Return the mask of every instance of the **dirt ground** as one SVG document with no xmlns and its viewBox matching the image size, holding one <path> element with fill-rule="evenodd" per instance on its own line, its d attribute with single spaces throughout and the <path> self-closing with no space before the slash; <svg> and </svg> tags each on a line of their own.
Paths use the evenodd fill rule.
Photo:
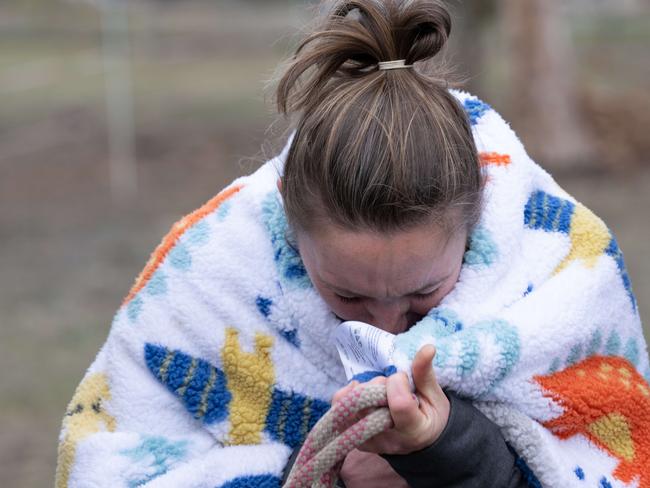
<svg viewBox="0 0 650 488">
<path fill-rule="evenodd" d="M 109 188 L 105 114 L 102 107 L 101 84 L 91 47 L 68 49 L 65 41 L 49 54 L 68 60 L 63 68 L 46 68 L 41 53 L 34 64 L 11 72 L 13 84 L 7 89 L 8 71 L 0 72 L 0 93 L 6 101 L 0 121 L 0 361 L 0 472 L 3 486 L 31 487 L 52 486 L 60 421 L 73 390 L 106 337 L 113 314 L 151 252 L 174 222 L 206 201 L 236 176 L 253 171 L 281 143 L 266 131 L 274 120 L 259 94 L 261 73 L 266 75 L 279 58 L 278 50 L 264 51 L 258 47 L 286 34 L 287 22 L 269 15 L 265 31 L 242 39 L 238 65 L 221 46 L 205 58 L 188 59 L 207 49 L 205 43 L 179 42 L 182 48 L 167 50 L 157 42 L 152 28 L 135 47 L 148 50 L 149 61 L 136 72 L 137 117 L 135 134 L 139 189 L 133 201 L 112 202 Z M 565 188 L 604 219 L 616 235 L 625 255 L 642 318 L 650 321 L 650 260 L 647 255 L 650 238 L 650 163 L 621 171 L 555 174 Z M 0 68 L 15 65 L 15 56 L 30 58 L 33 52 L 50 49 L 48 40 L 26 40 L 0 44 Z M 28 70 L 45 70 L 54 80 L 60 74 L 62 81 L 25 90 L 22 77 Z M 77 86 L 65 75 L 85 72 L 85 84 Z M 233 21 L 228 34 L 232 40 L 238 25 Z M 186 32 L 179 27 L 174 33 L 181 41 Z M 206 16 L 202 16 L 205 30 L 213 28 Z M 58 101 L 45 103 L 54 90 Z M 165 62 L 153 63 L 159 50 Z"/>
</svg>

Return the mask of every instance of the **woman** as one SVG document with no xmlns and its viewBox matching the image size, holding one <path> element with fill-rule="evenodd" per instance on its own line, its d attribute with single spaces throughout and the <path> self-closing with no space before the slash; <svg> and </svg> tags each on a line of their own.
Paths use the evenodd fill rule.
<svg viewBox="0 0 650 488">
<path fill-rule="evenodd" d="M 469 328 L 454 313 L 466 313 L 467 322 L 502 310 L 529 310 L 521 323 L 538 314 L 533 301 L 519 302 L 550 278 L 554 268 L 560 278 L 576 268 L 566 240 L 548 250 L 550 264 L 539 268 L 518 266 L 518 254 L 509 262 L 499 252 L 530 249 L 526 242 L 539 226 L 555 230 L 533 204 L 556 197 L 530 197 L 533 218 L 490 237 L 491 222 L 503 216 L 520 218 L 523 206 L 498 198 L 512 185 L 527 199 L 532 188 L 560 192 L 554 182 L 528 159 L 506 124 L 477 99 L 449 90 L 441 74 L 412 65 L 435 57 L 450 35 L 450 16 L 439 1 L 338 1 L 319 27 L 300 46 L 284 72 L 276 92 L 280 112 L 293 116 L 293 133 L 282 153 L 249 176 L 239 179 L 205 205 L 176 224 L 152 256 L 115 317 L 110 336 L 76 392 L 65 417 L 59 449 L 57 486 L 278 486 L 311 427 L 330 405 L 358 385 L 347 382 L 331 337 L 341 320 L 361 320 L 397 335 L 413 363 L 414 395 L 403 372 L 372 381 L 385 383 L 394 426 L 347 457 L 340 476 L 347 486 L 521 486 L 538 482 L 513 451 L 527 449 L 497 410 L 487 408 L 491 421 L 464 398 L 493 400 L 500 407 L 515 406 L 533 419 L 554 411 L 547 399 L 540 405 L 525 402 L 531 375 L 539 373 L 540 361 L 520 362 L 536 354 L 527 341 L 539 333 L 501 318 Z M 625 271 L 614 247 L 600 250 L 615 258 L 599 264 L 616 275 L 616 292 L 606 278 L 612 296 L 625 296 Z M 615 316 L 624 329 L 639 334 L 638 319 L 627 302 L 625 315 Z M 420 347 L 423 327 L 441 332 L 435 347 Z M 458 349 L 447 344 L 456 339 L 469 348 L 454 365 L 448 361 Z M 636 357 L 639 367 L 647 367 L 643 338 Z M 477 151 L 505 140 L 504 153 Z M 562 352 L 573 343 L 560 339 L 550 350 Z M 541 481 L 561 479 L 540 467 Z M 572 215 L 562 206 L 559 230 Z M 548 446 L 554 435 L 546 433 L 539 446 Z M 501 432 L 508 432 L 512 451 Z M 489 205 L 482 203 L 488 187 Z"/>
</svg>

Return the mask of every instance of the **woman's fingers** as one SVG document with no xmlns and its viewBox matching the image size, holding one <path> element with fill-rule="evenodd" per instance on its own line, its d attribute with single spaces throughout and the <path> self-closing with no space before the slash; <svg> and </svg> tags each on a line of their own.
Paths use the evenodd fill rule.
<svg viewBox="0 0 650 488">
<path fill-rule="evenodd" d="M 421 421 L 420 416 L 422 415 L 419 410 L 419 404 L 415 396 L 411 391 L 407 375 L 402 372 L 391 375 L 387 382 L 387 394 L 388 404 L 394 424 L 394 428 L 401 431 L 408 431 L 415 427 Z"/>
<path fill-rule="evenodd" d="M 385 384 L 388 404 L 393 425 L 390 429 L 375 436 L 358 448 L 363 451 L 382 453 L 399 453 L 403 454 L 423 448 L 435 441 L 447 422 L 449 413 L 449 401 L 437 381 L 432 363 L 436 353 L 435 347 L 428 345 L 418 351 L 412 364 L 412 372 L 416 393 L 413 393 L 406 374 L 401 371 L 388 377 L 378 376 L 371 380 L 369 384 Z M 332 398 L 332 406 L 340 401 L 351 392 L 360 387 L 360 383 L 355 380 L 337 391 Z M 353 415 L 348 419 L 352 424 L 375 408 L 368 408 Z"/>
<path fill-rule="evenodd" d="M 394 427 L 374 437 L 362 446 L 362 450 L 383 453 L 398 453 L 403 454 L 424 448 L 434 442 L 439 436 L 448 420 L 449 412 L 449 401 L 436 379 L 432 364 L 436 351 L 433 346 L 426 346 L 418 351 L 412 364 L 412 372 L 416 393 L 412 394 L 406 373 L 396 373 L 387 379 L 387 395 L 390 412 L 394 423 Z"/>
<path fill-rule="evenodd" d="M 359 385 L 359 381 L 353 380 L 345 386 L 333 394 L 332 399 L 332 406 L 339 401 L 357 386 Z"/>
<path fill-rule="evenodd" d="M 431 403 L 434 403 L 436 398 L 444 394 L 437 381 L 432 363 L 436 353 L 435 347 L 431 345 L 426 345 L 417 352 L 412 364 L 412 374 L 417 394 Z"/>
</svg>

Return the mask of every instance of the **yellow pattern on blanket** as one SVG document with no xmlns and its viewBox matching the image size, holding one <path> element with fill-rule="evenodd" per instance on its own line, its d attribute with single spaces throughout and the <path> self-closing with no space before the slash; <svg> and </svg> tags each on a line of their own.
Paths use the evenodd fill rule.
<svg viewBox="0 0 650 488">
<path fill-rule="evenodd" d="M 571 221 L 571 225 L 569 235 L 571 242 L 571 248 L 568 255 L 556 269 L 554 273 L 556 274 L 563 270 L 567 265 L 576 260 L 580 260 L 589 268 L 593 267 L 606 250 L 611 240 L 611 235 L 607 227 L 603 221 L 582 204 L 577 204 Z"/>
<path fill-rule="evenodd" d="M 66 488 L 75 456 L 77 444 L 83 439 L 94 433 L 104 430 L 115 431 L 116 425 L 115 419 L 104 410 L 102 403 L 110 399 L 111 395 L 107 379 L 103 373 L 95 373 L 88 376 L 78 387 L 68 407 L 63 423 L 64 437 L 58 448 L 59 463 L 57 467 L 55 488 Z"/>
<path fill-rule="evenodd" d="M 223 366 L 232 400 L 230 406 L 230 419 L 231 427 L 229 437 L 229 444 L 235 445 L 246 444 L 259 444 L 270 404 L 275 375 L 270 353 L 273 345 L 273 337 L 256 332 L 255 339 L 255 349 L 253 353 L 247 353 L 241 350 L 237 329 L 227 328 L 225 342 L 222 351 Z"/>
</svg>

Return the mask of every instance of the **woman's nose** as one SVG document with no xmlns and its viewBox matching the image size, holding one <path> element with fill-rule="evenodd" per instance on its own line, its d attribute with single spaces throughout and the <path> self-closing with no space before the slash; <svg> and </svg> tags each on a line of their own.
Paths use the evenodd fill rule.
<svg viewBox="0 0 650 488">
<path fill-rule="evenodd" d="M 396 298 L 391 300 L 373 300 L 367 304 L 367 310 L 372 317 L 372 325 L 384 330 L 395 334 L 406 330 L 407 324 L 408 301 L 403 301 Z"/>
</svg>

